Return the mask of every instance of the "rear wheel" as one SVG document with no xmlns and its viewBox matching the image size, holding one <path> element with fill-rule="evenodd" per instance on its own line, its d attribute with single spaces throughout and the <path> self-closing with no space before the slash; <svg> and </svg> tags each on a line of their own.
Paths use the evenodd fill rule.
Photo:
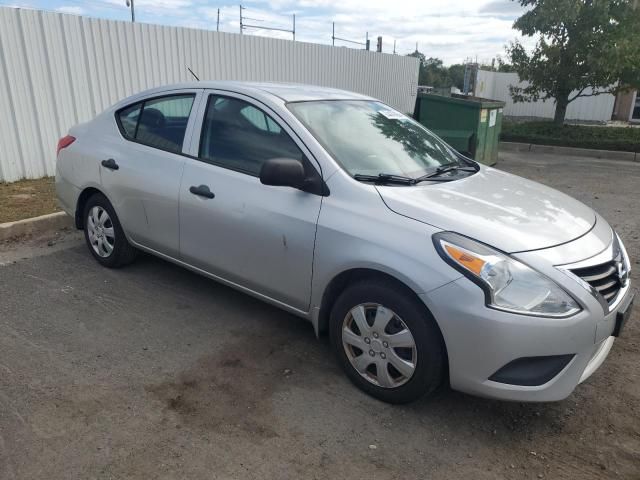
<svg viewBox="0 0 640 480">
<path fill-rule="evenodd" d="M 340 295 L 331 312 L 331 339 L 334 350 L 345 372 L 354 384 L 370 395 L 389 403 L 408 403 L 434 391 L 441 383 L 446 365 L 444 343 L 436 323 L 425 307 L 407 292 L 393 284 L 382 280 L 360 282 L 350 286 Z"/>
<path fill-rule="evenodd" d="M 126 265 L 132 262 L 137 254 L 137 250 L 129 244 L 115 212 L 112 206 L 106 197 L 99 192 L 90 197 L 85 205 L 84 214 L 84 225 L 85 239 L 90 251 L 96 260 L 105 267 L 114 268 Z"/>
</svg>

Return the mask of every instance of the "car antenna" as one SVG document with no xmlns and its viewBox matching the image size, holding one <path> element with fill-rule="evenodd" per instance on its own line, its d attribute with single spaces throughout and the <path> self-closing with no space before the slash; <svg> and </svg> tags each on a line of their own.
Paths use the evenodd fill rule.
<svg viewBox="0 0 640 480">
<path fill-rule="evenodd" d="M 188 70 L 195 79 L 199 82 L 200 80 L 196 74 L 190 69 L 192 68 L 187 67 Z"/>
</svg>

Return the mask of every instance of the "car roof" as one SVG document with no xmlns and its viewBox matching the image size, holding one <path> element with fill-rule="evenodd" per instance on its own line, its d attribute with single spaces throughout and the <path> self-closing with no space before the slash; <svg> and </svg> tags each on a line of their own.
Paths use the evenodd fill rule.
<svg viewBox="0 0 640 480">
<path fill-rule="evenodd" d="M 225 81 L 200 81 L 175 84 L 152 89 L 138 93 L 135 97 L 170 91 L 185 89 L 212 89 L 225 90 L 257 96 L 271 95 L 279 98 L 285 102 L 311 101 L 318 100 L 371 100 L 371 97 L 348 91 L 332 88 L 312 85 L 292 83 Z"/>
</svg>

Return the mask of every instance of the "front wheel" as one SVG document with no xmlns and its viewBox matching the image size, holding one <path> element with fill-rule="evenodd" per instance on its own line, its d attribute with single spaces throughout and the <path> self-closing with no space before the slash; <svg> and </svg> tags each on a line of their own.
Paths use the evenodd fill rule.
<svg viewBox="0 0 640 480">
<path fill-rule="evenodd" d="M 408 292 L 387 281 L 377 280 L 360 282 L 350 286 L 340 295 L 331 312 L 330 325 L 332 345 L 344 371 L 353 383 L 367 393 L 383 401 L 397 404 L 410 402 L 432 392 L 441 384 L 446 365 L 444 343 L 438 327 L 427 309 Z"/>
<path fill-rule="evenodd" d="M 114 209 L 106 197 L 99 192 L 90 197 L 85 205 L 84 214 L 84 225 L 85 239 L 90 251 L 95 259 L 102 265 L 109 268 L 115 268 L 131 263 L 137 255 L 137 250 L 129 244 Z"/>
</svg>

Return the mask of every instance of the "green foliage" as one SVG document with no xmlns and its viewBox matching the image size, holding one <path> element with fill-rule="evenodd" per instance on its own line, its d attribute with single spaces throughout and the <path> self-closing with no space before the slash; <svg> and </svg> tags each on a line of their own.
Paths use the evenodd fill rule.
<svg viewBox="0 0 640 480">
<path fill-rule="evenodd" d="M 552 122 L 527 122 L 523 123 L 509 122 L 503 122 L 500 140 L 505 141 L 564 146 L 595 149 L 640 152 L 640 128 L 572 125 L 564 125 L 559 127 Z"/>
<path fill-rule="evenodd" d="M 578 98 L 606 93 L 615 93 L 621 89 L 640 88 L 640 3 L 636 0 L 519 0 L 520 5 L 531 8 L 514 22 L 514 28 L 526 36 L 538 36 L 538 41 L 532 52 L 527 52 L 523 45 L 515 40 L 507 50 L 510 61 L 522 80 L 530 83 L 525 88 L 511 87 L 511 94 L 514 101 L 534 101 L 540 99 L 554 99 L 556 103 L 556 123 L 562 123 L 568 104 Z"/>
<path fill-rule="evenodd" d="M 420 63 L 419 76 L 419 85 L 424 85 L 431 86 L 435 88 L 446 88 L 454 86 L 462 90 L 464 82 L 464 65 L 458 64 L 451 65 L 450 67 L 445 67 L 441 59 L 431 57 L 426 58 L 424 54 L 416 50 L 416 51 L 407 55 L 419 59 Z"/>
<path fill-rule="evenodd" d="M 464 76 L 465 66 L 462 64 L 454 64 L 449 67 L 448 71 L 448 75 L 450 80 L 450 84 L 456 87 L 461 90 L 463 89 L 464 85 Z"/>
<path fill-rule="evenodd" d="M 480 65 L 480 69 L 482 70 L 500 72 L 515 72 L 514 66 L 508 63 L 499 55 L 492 59 L 491 65 Z"/>
<path fill-rule="evenodd" d="M 505 62 L 500 56 L 497 56 L 497 71 L 500 72 L 515 72 L 515 67 L 509 63 Z"/>
</svg>

